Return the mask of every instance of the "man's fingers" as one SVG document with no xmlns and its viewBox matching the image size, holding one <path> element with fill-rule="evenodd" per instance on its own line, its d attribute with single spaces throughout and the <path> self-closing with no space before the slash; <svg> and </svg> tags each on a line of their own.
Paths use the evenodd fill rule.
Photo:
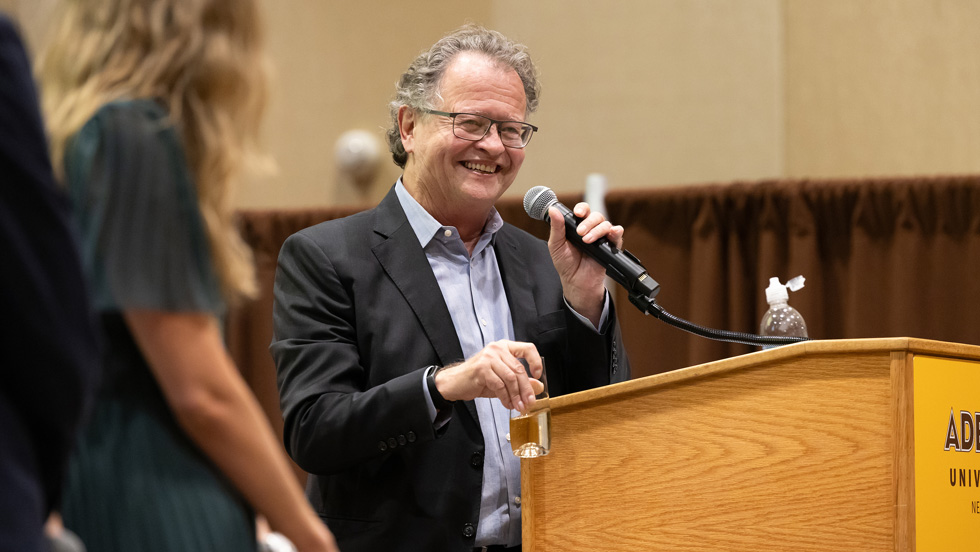
<svg viewBox="0 0 980 552">
<path fill-rule="evenodd" d="M 591 228 L 584 234 L 582 238 L 584 243 L 591 243 L 598 239 L 607 235 L 610 231 L 613 225 L 608 221 L 603 220 Z"/>
<path fill-rule="evenodd" d="M 510 408 L 516 409 L 521 411 L 525 411 L 525 402 L 531 388 L 526 371 L 516 358 L 512 358 L 507 360 L 506 365 L 513 379 L 508 382 L 509 399 L 511 404 Z"/>
<path fill-rule="evenodd" d="M 532 384 L 532 378 L 540 378 L 543 370 L 543 362 L 534 345 L 530 343 L 503 340 L 489 344 L 479 353 L 465 363 L 473 376 L 477 377 L 473 383 L 479 382 L 483 390 L 473 389 L 474 396 L 497 397 L 506 408 L 524 411 L 534 402 L 535 395 L 540 392 L 534 385 L 541 385 L 536 381 Z"/>
<path fill-rule="evenodd" d="M 564 219 L 558 209 L 554 207 L 550 207 L 548 212 L 549 214 L 550 225 L 549 246 L 553 248 L 561 244 L 561 240 L 565 239 Z"/>
<path fill-rule="evenodd" d="M 533 344 L 524 342 L 512 342 L 510 352 L 516 357 L 525 361 L 527 366 L 528 375 L 532 378 L 536 378 L 540 377 L 543 370 L 543 362 L 542 358 Z"/>
<path fill-rule="evenodd" d="M 512 342 L 511 353 L 516 357 L 524 360 L 521 366 L 524 371 L 520 376 L 521 390 L 521 399 L 525 406 L 529 407 L 534 401 L 534 396 L 539 393 L 532 386 L 533 378 L 540 378 L 543 371 L 543 362 L 536 348 L 533 344 L 521 342 Z"/>
<path fill-rule="evenodd" d="M 618 249 L 622 249 L 623 245 L 624 227 L 619 225 L 613 225 L 606 237 L 607 239 L 615 245 Z"/>
<path fill-rule="evenodd" d="M 525 394 L 522 389 L 521 379 L 525 380 L 524 385 L 529 389 L 530 385 L 526 383 L 527 376 L 523 368 L 515 358 L 499 357 L 490 358 L 488 369 L 484 376 L 486 388 L 506 406 L 509 410 L 515 408 L 520 409 L 524 407 L 521 397 Z"/>
</svg>

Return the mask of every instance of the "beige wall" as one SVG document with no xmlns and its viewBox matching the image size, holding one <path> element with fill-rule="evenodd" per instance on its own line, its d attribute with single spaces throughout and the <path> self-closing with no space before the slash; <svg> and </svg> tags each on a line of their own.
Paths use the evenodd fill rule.
<svg viewBox="0 0 980 552">
<path fill-rule="evenodd" d="M 973 173 L 980 171 L 980 3 L 975 0 L 824 0 L 818 1 L 790 0 L 786 1 L 786 175 L 796 177 Z"/>
<path fill-rule="evenodd" d="M 337 173 L 333 152 L 336 140 L 345 131 L 360 127 L 381 138 L 394 82 L 416 53 L 465 21 L 484 23 L 528 44 L 539 65 L 543 86 L 542 106 L 531 120 L 543 129 L 533 140 L 522 172 L 510 194 L 519 195 L 530 186 L 544 184 L 562 192 L 580 190 L 588 172 L 605 172 L 612 187 L 628 188 L 771 178 L 980 172 L 980 20 L 980 1 L 964 0 L 618 0 L 602 3 L 584 0 L 495 0 L 481 3 L 435 0 L 399 3 L 385 1 L 261 0 L 267 15 L 269 51 L 277 68 L 264 137 L 266 147 L 279 161 L 278 175 L 250 180 L 241 191 L 240 204 L 246 207 L 294 207 L 329 204 L 362 204 L 378 200 L 400 173 L 386 155 L 376 181 L 360 188 Z M 37 42 L 50 0 L 0 0 L 0 5 L 22 19 L 32 41 Z"/>
<path fill-rule="evenodd" d="M 534 121 L 543 129 L 530 145 L 527 159 L 513 191 L 519 194 L 533 185 L 545 185 L 557 190 L 580 191 L 589 172 L 606 173 L 611 186 L 634 187 L 778 176 L 782 172 L 781 5 L 770 0 L 677 1 L 626 0 L 604 3 L 587 0 L 551 0 L 547 1 L 497 0 L 495 14 L 498 28 L 527 42 L 540 67 L 543 90 L 541 107 Z"/>
<path fill-rule="evenodd" d="M 39 45 L 48 15 L 56 0 L 0 0 L 0 10 L 12 17 L 21 27 L 29 50 L 33 53 L 34 48 Z"/>
</svg>

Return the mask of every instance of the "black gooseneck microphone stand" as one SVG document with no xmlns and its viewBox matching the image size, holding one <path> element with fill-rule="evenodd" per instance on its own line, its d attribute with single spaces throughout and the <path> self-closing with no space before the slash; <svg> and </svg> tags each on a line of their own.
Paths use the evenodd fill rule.
<svg viewBox="0 0 980 552">
<path fill-rule="evenodd" d="M 761 347 L 785 345 L 809 340 L 805 337 L 787 336 L 767 336 L 709 328 L 698 325 L 671 314 L 654 301 L 660 287 L 649 275 L 638 259 L 626 250 L 620 250 L 605 239 L 601 239 L 593 244 L 583 244 L 575 229 L 580 220 L 565 206 L 560 203 L 551 189 L 543 186 L 535 186 L 526 193 L 523 203 L 527 214 L 537 220 L 548 220 L 548 208 L 556 206 L 565 218 L 566 236 L 580 249 L 605 267 L 608 276 L 626 289 L 631 303 L 643 312 L 682 330 L 710 339 Z"/>
<path fill-rule="evenodd" d="M 672 326 L 699 336 L 715 340 L 757 346 L 776 346 L 790 344 L 809 340 L 805 337 L 787 336 L 765 336 L 753 334 L 708 328 L 696 324 L 671 314 L 666 311 L 655 301 L 654 297 L 630 293 L 629 301 L 645 314 L 650 315 Z"/>
</svg>

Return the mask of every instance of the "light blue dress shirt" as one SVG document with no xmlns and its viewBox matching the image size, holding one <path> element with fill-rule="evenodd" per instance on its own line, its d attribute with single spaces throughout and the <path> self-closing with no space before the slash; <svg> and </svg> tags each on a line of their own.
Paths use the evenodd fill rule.
<svg viewBox="0 0 980 552">
<path fill-rule="evenodd" d="M 472 254 L 468 252 L 455 227 L 441 225 L 409 194 L 400 178 L 395 187 L 396 195 L 424 251 L 439 285 L 448 308 L 465 358 L 470 358 L 493 341 L 514 339 L 512 319 L 493 245 L 495 234 L 504 223 L 496 210 L 492 210 Z M 485 447 L 480 514 L 475 542 L 476 546 L 498 545 L 515 546 L 521 543 L 520 476 L 520 460 L 513 455 L 508 439 L 510 412 L 498 399 L 476 398 L 475 402 Z M 431 419 L 436 420 L 436 410 L 423 380 L 422 385 L 429 404 Z M 599 327 L 605 327 L 608 309 L 608 293 Z M 584 323 L 591 324 L 586 318 L 578 315 Z"/>
</svg>

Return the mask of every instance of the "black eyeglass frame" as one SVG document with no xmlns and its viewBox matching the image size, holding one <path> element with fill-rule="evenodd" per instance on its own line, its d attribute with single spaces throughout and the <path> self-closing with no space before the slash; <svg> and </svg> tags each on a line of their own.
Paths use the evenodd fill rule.
<svg viewBox="0 0 980 552">
<path fill-rule="evenodd" d="M 463 112 L 445 112 L 421 107 L 421 111 L 425 113 L 449 117 L 452 119 L 454 136 L 461 139 L 469 141 L 479 141 L 486 137 L 492 127 L 496 124 L 498 131 L 498 137 L 500 133 L 500 124 L 507 123 L 513 123 L 525 126 L 531 128 L 532 132 L 528 136 L 527 140 L 520 146 L 506 145 L 501 139 L 501 144 L 507 147 L 515 149 L 522 149 L 526 147 L 534 133 L 538 131 L 538 127 L 529 123 L 523 121 L 505 120 L 497 120 L 478 114 Z M 467 138 L 456 134 L 455 118 L 459 115 L 467 115 L 484 119 L 491 122 L 482 136 L 478 138 Z"/>
</svg>

